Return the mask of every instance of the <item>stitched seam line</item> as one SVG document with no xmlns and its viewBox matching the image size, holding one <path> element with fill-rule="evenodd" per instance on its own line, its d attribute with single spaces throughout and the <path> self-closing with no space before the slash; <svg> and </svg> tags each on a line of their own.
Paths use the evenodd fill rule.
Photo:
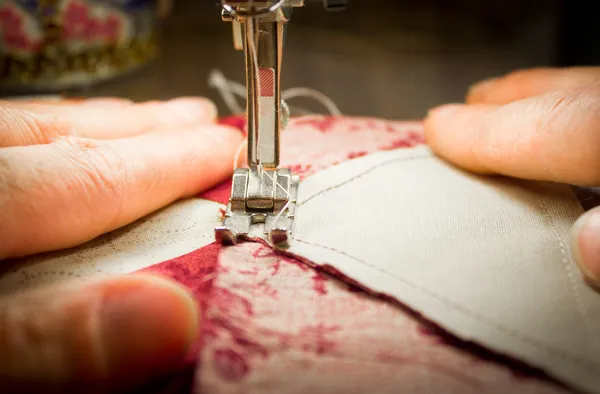
<svg viewBox="0 0 600 394">
<path fill-rule="evenodd" d="M 460 312 L 464 313 L 519 340 L 530 344 L 558 357 L 566 358 L 585 369 L 596 371 L 600 368 L 598 364 L 559 349 L 554 348 L 549 345 L 495 322 L 487 320 L 487 318 L 461 306 L 438 294 L 394 274 L 338 250 L 321 245 L 315 244 L 294 238 L 297 241 L 305 244 L 330 250 L 354 260 L 364 265 L 388 275 L 414 288 L 426 293 Z M 557 240 L 559 250 L 562 256 L 562 261 L 568 274 L 572 292 L 580 313 L 588 331 L 593 334 L 597 333 L 576 285 L 576 279 L 569 261 L 564 243 L 558 232 L 543 200 L 537 199 L 542 209 L 542 213 L 550 225 Z M 419 156 L 397 158 L 382 162 L 340 183 L 319 191 L 296 205 L 301 206 L 317 197 L 319 197 L 332 190 L 339 188 L 364 176 L 379 168 L 401 162 L 433 158 L 428 155 L 417 155 Z M 594 344 L 598 346 L 598 337 L 593 335 Z"/>
<path fill-rule="evenodd" d="M 568 278 L 572 294 L 577 306 L 577 308 L 585 325 L 587 330 L 591 333 L 596 349 L 598 346 L 598 336 L 600 336 L 594 326 L 588 311 L 581 297 L 581 294 L 577 286 L 577 280 L 570 262 L 565 245 L 557 229 L 544 201 L 540 197 L 537 200 L 543 214 L 558 242 L 558 247 L 562 256 L 561 260 L 565 268 Z"/>
<path fill-rule="evenodd" d="M 545 351 L 554 357 L 568 359 L 573 363 L 590 372 L 598 372 L 600 369 L 600 365 L 595 362 L 580 357 L 542 342 L 501 324 L 490 320 L 484 316 L 470 310 L 441 295 L 404 278 L 353 256 L 342 251 L 329 247 L 301 240 L 297 238 L 292 238 L 296 241 L 308 245 L 321 248 L 332 251 L 351 259 L 365 266 L 387 275 L 399 281 L 436 299 L 446 305 L 478 321 L 521 341 Z"/>
<path fill-rule="evenodd" d="M 404 162 L 417 160 L 422 159 L 432 159 L 432 156 L 426 155 L 416 155 L 418 156 L 396 158 L 385 161 L 378 164 L 358 174 L 353 176 L 338 184 L 329 187 L 318 192 L 307 198 L 303 201 L 298 203 L 297 206 L 301 206 L 312 200 L 317 197 L 321 196 L 326 193 L 330 191 L 338 188 L 356 180 L 380 168 L 399 162 Z"/>
</svg>

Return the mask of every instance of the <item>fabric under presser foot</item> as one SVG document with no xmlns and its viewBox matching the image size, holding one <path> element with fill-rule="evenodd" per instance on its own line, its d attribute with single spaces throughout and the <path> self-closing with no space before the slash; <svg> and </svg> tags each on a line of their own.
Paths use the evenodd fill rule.
<svg viewBox="0 0 600 394">
<path fill-rule="evenodd" d="M 252 238 L 262 238 L 276 249 L 284 249 L 288 247 L 292 237 L 294 218 L 299 181 L 299 177 L 292 174 L 290 170 L 285 168 L 260 173 L 254 169 L 241 168 L 235 170 L 232 180 L 231 194 L 224 216 L 223 223 L 215 229 L 215 237 L 217 242 L 227 245 L 233 245 Z"/>
</svg>

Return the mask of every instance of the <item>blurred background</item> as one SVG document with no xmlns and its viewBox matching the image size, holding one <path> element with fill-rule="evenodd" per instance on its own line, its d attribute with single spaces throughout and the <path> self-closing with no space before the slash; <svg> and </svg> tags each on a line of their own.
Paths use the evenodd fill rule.
<svg viewBox="0 0 600 394">
<path fill-rule="evenodd" d="M 343 12 L 327 13 L 318 5 L 296 10 L 289 28 L 283 59 L 283 88 L 302 86 L 317 89 L 333 99 L 345 114 L 376 116 L 397 119 L 413 119 L 422 117 L 430 107 L 447 102 L 461 101 L 468 87 L 477 80 L 500 75 L 515 69 L 540 66 L 592 64 L 600 62 L 600 27 L 586 1 L 560 0 L 529 1 L 519 0 L 490 1 L 470 0 L 350 0 L 350 8 Z M 3 43 L 0 79 L 4 96 L 50 90 L 77 97 L 118 96 L 135 100 L 166 99 L 178 96 L 208 96 L 218 104 L 222 115 L 229 114 L 219 95 L 207 82 L 211 70 L 219 69 L 230 79 L 244 83 L 243 53 L 233 50 L 230 24 L 221 21 L 216 0 L 182 0 L 155 2 L 148 0 L 0 0 L 0 24 Z M 137 19 L 117 41 L 131 41 L 133 35 L 145 36 L 130 52 L 137 54 L 136 66 L 119 73 L 104 73 L 98 84 L 82 76 L 52 87 L 36 86 L 30 71 L 44 66 L 27 63 L 27 54 L 21 48 L 19 64 L 8 39 L 15 24 L 15 17 L 2 10 L 15 5 L 31 12 L 36 8 L 34 3 L 45 4 L 46 9 L 35 11 L 34 19 L 46 21 L 45 32 L 52 31 L 54 41 L 42 37 L 39 45 L 30 45 L 30 54 L 45 44 L 47 54 L 63 67 L 79 67 L 77 60 L 61 61 L 60 38 L 83 30 L 71 29 L 57 16 L 67 13 L 75 21 L 79 15 L 73 5 L 119 7 L 123 19 L 135 14 Z M 98 7 L 96 29 L 110 39 L 109 19 L 119 20 Z M 102 56 L 83 59 L 89 74 L 100 67 Z M 316 110 L 322 110 L 315 102 L 298 100 L 296 104 Z M 112 59 L 119 58 L 119 45 L 112 47 Z M 148 32 L 149 26 L 159 26 L 160 35 Z M 86 47 L 73 44 L 69 50 Z M 46 57 L 43 63 L 51 68 Z"/>
</svg>

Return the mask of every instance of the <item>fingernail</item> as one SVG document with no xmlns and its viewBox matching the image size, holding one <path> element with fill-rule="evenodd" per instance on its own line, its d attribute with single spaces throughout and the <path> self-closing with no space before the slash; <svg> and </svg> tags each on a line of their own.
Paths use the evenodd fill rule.
<svg viewBox="0 0 600 394">
<path fill-rule="evenodd" d="M 156 277 L 136 277 L 131 276 L 108 290 L 101 314 L 101 343 L 107 375 L 113 377 L 123 374 L 161 372 L 183 361 L 186 352 L 194 341 L 198 331 L 198 315 L 197 306 L 193 295 L 184 288 L 168 280 Z"/>
<path fill-rule="evenodd" d="M 429 111 L 428 116 L 443 117 L 451 115 L 465 107 L 465 104 L 455 103 L 451 103 L 453 104 L 447 104 L 440 106 L 434 108 Z"/>
<path fill-rule="evenodd" d="M 196 98 L 178 98 L 166 102 L 165 105 L 168 107 L 170 116 L 175 116 L 180 120 L 186 123 L 192 124 L 199 122 L 216 119 L 217 111 L 215 104 L 206 99 Z"/>
<path fill-rule="evenodd" d="M 574 224 L 572 232 L 572 246 L 573 256 L 579 265 L 584 275 L 590 280 L 596 284 L 600 284 L 600 210 L 598 208 L 588 212 L 578 219 L 578 221 Z"/>
<path fill-rule="evenodd" d="M 497 81 L 501 78 L 499 77 L 495 77 L 493 78 L 489 78 L 482 81 L 480 81 L 470 86 L 468 90 L 467 96 L 472 98 L 473 97 L 477 96 L 484 95 L 487 90 Z"/>
</svg>

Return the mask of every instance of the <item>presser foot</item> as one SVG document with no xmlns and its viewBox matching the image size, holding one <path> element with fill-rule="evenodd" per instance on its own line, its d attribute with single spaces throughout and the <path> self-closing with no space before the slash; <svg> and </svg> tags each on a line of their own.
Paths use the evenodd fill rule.
<svg viewBox="0 0 600 394">
<path fill-rule="evenodd" d="M 251 238 L 261 238 L 276 249 L 286 249 L 289 245 L 291 240 L 299 181 L 299 177 L 292 174 L 289 169 L 265 170 L 260 171 L 255 168 L 244 168 L 235 170 L 233 177 L 232 190 L 223 221 L 221 226 L 215 228 L 215 237 L 218 242 L 225 245 L 232 245 Z"/>
</svg>

